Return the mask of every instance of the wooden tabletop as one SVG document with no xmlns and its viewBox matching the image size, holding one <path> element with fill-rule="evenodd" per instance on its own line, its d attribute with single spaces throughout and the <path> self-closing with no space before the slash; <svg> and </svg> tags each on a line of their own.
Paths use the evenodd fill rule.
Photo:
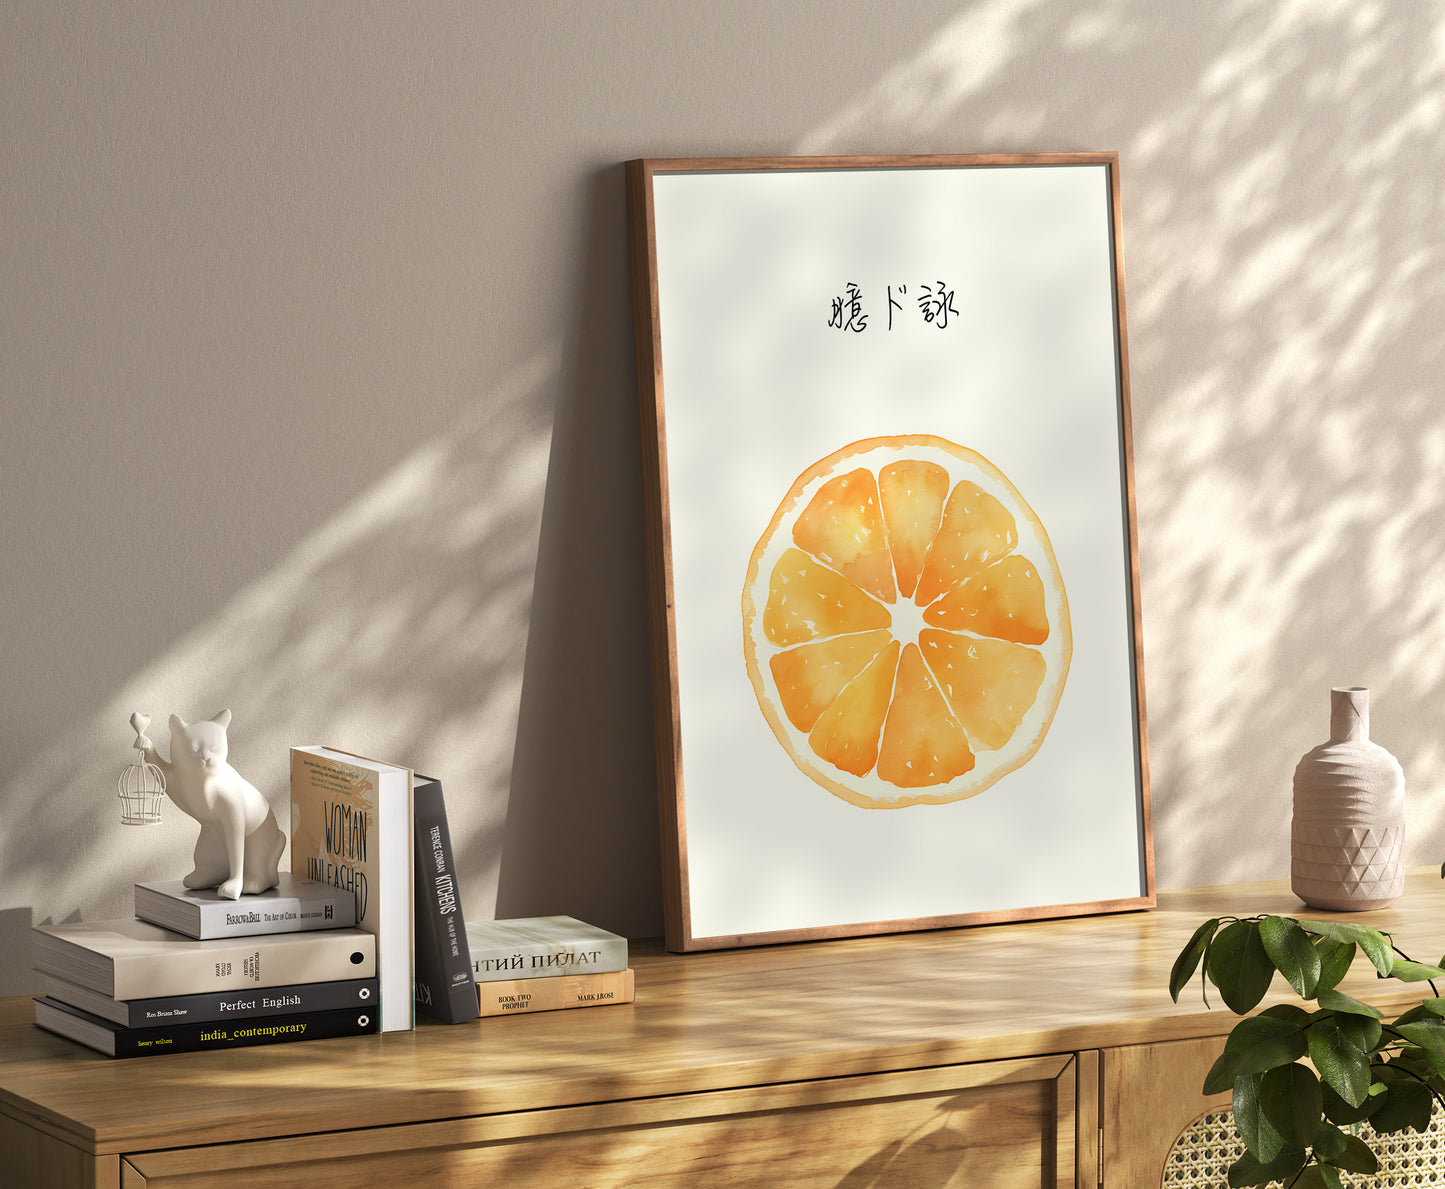
<svg viewBox="0 0 1445 1189">
<path fill-rule="evenodd" d="M 1329 915 L 1395 932 L 1397 944 L 1417 960 L 1434 961 L 1445 951 L 1445 886 L 1433 868 L 1411 872 L 1405 895 L 1389 909 L 1359 914 L 1326 914 L 1305 909 L 1281 881 L 1163 892 L 1154 911 L 684 955 L 665 954 L 659 943 L 633 942 L 636 1004 L 487 1019 L 451 1027 L 425 1021 L 413 1032 L 117 1061 L 35 1028 L 30 998 L 0 999 L 0 1110 L 94 1153 L 144 1150 L 181 1143 L 230 1141 L 746 1086 L 1218 1034 L 1234 1023 L 1228 1011 L 1205 1009 L 1195 983 L 1175 1005 L 1166 991 L 1170 964 L 1195 927 L 1207 917 L 1268 912 L 1318 918 Z M 1387 1009 L 1403 1010 L 1429 988 L 1378 980 L 1361 957 L 1342 988 Z M 1270 998 L 1291 998 L 1278 977 Z"/>
</svg>

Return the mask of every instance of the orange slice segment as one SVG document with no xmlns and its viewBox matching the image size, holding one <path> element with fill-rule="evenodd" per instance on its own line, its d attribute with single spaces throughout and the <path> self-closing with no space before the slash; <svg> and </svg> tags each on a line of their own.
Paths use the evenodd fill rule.
<svg viewBox="0 0 1445 1189">
<path fill-rule="evenodd" d="M 887 609 L 840 574 L 815 561 L 799 549 L 787 549 L 772 570 L 769 594 L 763 618 L 765 632 L 772 643 L 784 647 L 819 638 L 886 628 L 893 622 Z"/>
<path fill-rule="evenodd" d="M 899 591 L 905 597 L 912 595 L 924 566 L 930 545 L 938 532 L 949 487 L 949 473 L 938 465 L 922 460 L 911 460 L 885 466 L 880 470 L 878 483 L 880 500 Z"/>
<path fill-rule="evenodd" d="M 1010 740 L 1033 703 L 1045 676 L 1046 665 L 1041 652 L 1007 641 L 965 637 L 927 628 L 921 633 L 920 643 L 927 665 L 940 684 L 945 699 L 975 747 L 997 750 Z"/>
<path fill-rule="evenodd" d="M 861 468 L 830 480 L 821 487 L 794 524 L 793 539 L 798 546 L 835 569 L 864 590 L 887 603 L 893 603 L 896 598 L 893 570 L 879 504 L 878 486 L 872 473 Z"/>
<path fill-rule="evenodd" d="M 742 594 L 744 668 L 768 727 L 798 771 L 824 789 L 859 807 L 888 810 L 922 803 L 945 804 L 975 796 L 1031 760 L 1044 742 L 1064 690 L 1073 649 L 1068 600 L 1050 540 L 1038 516 L 1004 474 L 977 452 L 932 435 L 869 438 L 848 445 L 808 467 L 788 490 L 751 553 Z"/>
<path fill-rule="evenodd" d="M 923 619 L 929 626 L 954 631 L 964 631 L 1023 644 L 1036 645 L 1045 642 L 1049 633 L 1044 587 L 1036 568 L 1024 557 L 1009 555 L 990 565 L 960 586 L 948 592 L 924 611 Z"/>
<path fill-rule="evenodd" d="M 889 631 L 883 630 L 814 641 L 774 654 L 769 664 L 782 706 L 790 722 L 799 730 L 810 731 L 824 712 L 838 697 L 848 685 L 892 640 Z"/>
<path fill-rule="evenodd" d="M 835 767 L 854 776 L 863 776 L 873 769 L 877 761 L 879 739 L 888 710 L 898 661 L 899 647 L 896 641 L 891 643 L 842 692 L 819 718 L 809 734 L 810 747 L 819 757 Z"/>
<path fill-rule="evenodd" d="M 932 545 L 914 597 L 916 603 L 926 606 L 982 569 L 992 561 L 1013 549 L 1018 542 L 1015 519 L 1001 501 L 966 479 L 954 487 L 945 506 L 940 527 Z"/>
<path fill-rule="evenodd" d="M 949 782 L 973 769 L 976 761 L 961 724 L 951 715 L 938 686 L 929 673 L 917 645 L 909 644 L 903 650 L 892 699 L 882 738 L 877 765 L 878 777 L 903 788 L 926 788 Z"/>
</svg>

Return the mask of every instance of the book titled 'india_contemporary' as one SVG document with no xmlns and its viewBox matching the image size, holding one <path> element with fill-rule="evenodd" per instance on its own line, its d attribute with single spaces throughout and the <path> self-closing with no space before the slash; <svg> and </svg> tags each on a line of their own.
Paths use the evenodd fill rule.
<svg viewBox="0 0 1445 1189">
<path fill-rule="evenodd" d="M 61 1002 L 40 998 L 35 999 L 35 1024 L 113 1057 L 132 1057 L 166 1053 L 242 1047 L 302 1040 L 362 1035 L 377 1032 L 379 1020 L 375 1008 L 335 1010 L 229 1022 L 180 1023 L 144 1028 L 129 1028 L 87 1014 Z"/>
</svg>

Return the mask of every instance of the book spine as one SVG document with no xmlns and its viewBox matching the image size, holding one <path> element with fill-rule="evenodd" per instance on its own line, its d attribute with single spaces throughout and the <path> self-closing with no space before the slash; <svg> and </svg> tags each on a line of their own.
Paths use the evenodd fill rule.
<svg viewBox="0 0 1445 1189">
<path fill-rule="evenodd" d="M 269 1020 L 239 1020 L 234 1023 L 181 1024 L 155 1029 L 124 1029 L 116 1034 L 116 1058 L 137 1058 L 155 1053 L 185 1053 L 208 1049 L 240 1049 L 254 1045 L 281 1045 L 289 1040 L 324 1040 L 337 1036 L 365 1036 L 380 1029 L 380 1018 L 375 1007 L 329 1011 L 305 1011 Z"/>
<path fill-rule="evenodd" d="M 114 960 L 112 998 L 126 1000 L 217 991 L 231 991 L 301 983 L 335 981 L 358 976 L 376 976 L 376 938 L 356 930 L 318 931 L 303 944 L 271 945 L 268 937 L 215 940 L 197 944 L 205 947 L 192 950 L 187 946 L 169 946 L 164 952 Z M 60 971 L 43 969 L 37 960 L 36 967 L 41 973 L 61 975 Z"/>
<path fill-rule="evenodd" d="M 292 872 L 355 893 L 357 926 L 375 935 L 383 1031 L 410 1030 L 415 1017 L 413 845 L 412 771 L 358 757 L 328 749 L 293 748 L 291 752 Z"/>
<path fill-rule="evenodd" d="M 379 1014 L 374 1008 L 288 1014 L 267 1020 L 203 1023 L 154 1028 L 120 1030 L 116 1035 L 116 1057 L 152 1055 L 158 1053 L 233 1048 L 311 1039 L 321 1039 L 369 1034 L 379 1030 Z"/>
<path fill-rule="evenodd" d="M 252 991 L 164 997 L 128 1001 L 130 1027 L 136 1028 L 181 1023 L 204 1023 L 225 1020 L 268 1017 L 276 1015 L 374 1007 L 377 1001 L 377 979 L 364 979 L 289 985 Z M 64 998 L 52 988 L 47 992 L 53 997 Z"/>
<path fill-rule="evenodd" d="M 472 952 L 472 977 L 478 983 L 502 980 L 543 978 L 619 972 L 628 968 L 628 942 L 623 936 L 575 945 L 524 944 L 508 950 L 474 948 Z"/>
<path fill-rule="evenodd" d="M 195 919 L 187 922 L 180 932 L 200 940 L 332 929 L 355 925 L 355 896 L 346 894 L 314 898 L 267 898 L 263 904 L 248 904 L 244 901 L 227 903 L 207 903 L 195 906 Z M 161 897 L 138 887 L 134 899 L 134 910 L 137 918 L 172 929 L 181 923 L 175 917 L 160 910 L 155 904 Z"/>
<path fill-rule="evenodd" d="M 630 969 L 596 974 L 482 982 L 475 984 L 480 1012 L 483 1017 L 635 1002 L 634 972 Z"/>
<path fill-rule="evenodd" d="M 415 879 L 416 1009 L 447 1023 L 458 1023 L 477 1018 L 478 1012 L 468 945 L 441 782 L 417 776 L 413 791 L 415 830 Z"/>
</svg>

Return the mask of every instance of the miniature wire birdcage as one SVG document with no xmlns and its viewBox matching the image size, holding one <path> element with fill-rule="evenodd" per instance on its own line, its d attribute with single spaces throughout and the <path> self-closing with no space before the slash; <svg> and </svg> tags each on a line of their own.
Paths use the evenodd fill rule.
<svg viewBox="0 0 1445 1189">
<path fill-rule="evenodd" d="M 161 821 L 161 805 L 165 791 L 165 777 L 156 765 L 144 759 L 142 754 L 142 758 L 126 767 L 119 777 L 117 787 L 122 804 L 122 823 L 129 825 L 143 825 L 156 824 Z"/>
</svg>

